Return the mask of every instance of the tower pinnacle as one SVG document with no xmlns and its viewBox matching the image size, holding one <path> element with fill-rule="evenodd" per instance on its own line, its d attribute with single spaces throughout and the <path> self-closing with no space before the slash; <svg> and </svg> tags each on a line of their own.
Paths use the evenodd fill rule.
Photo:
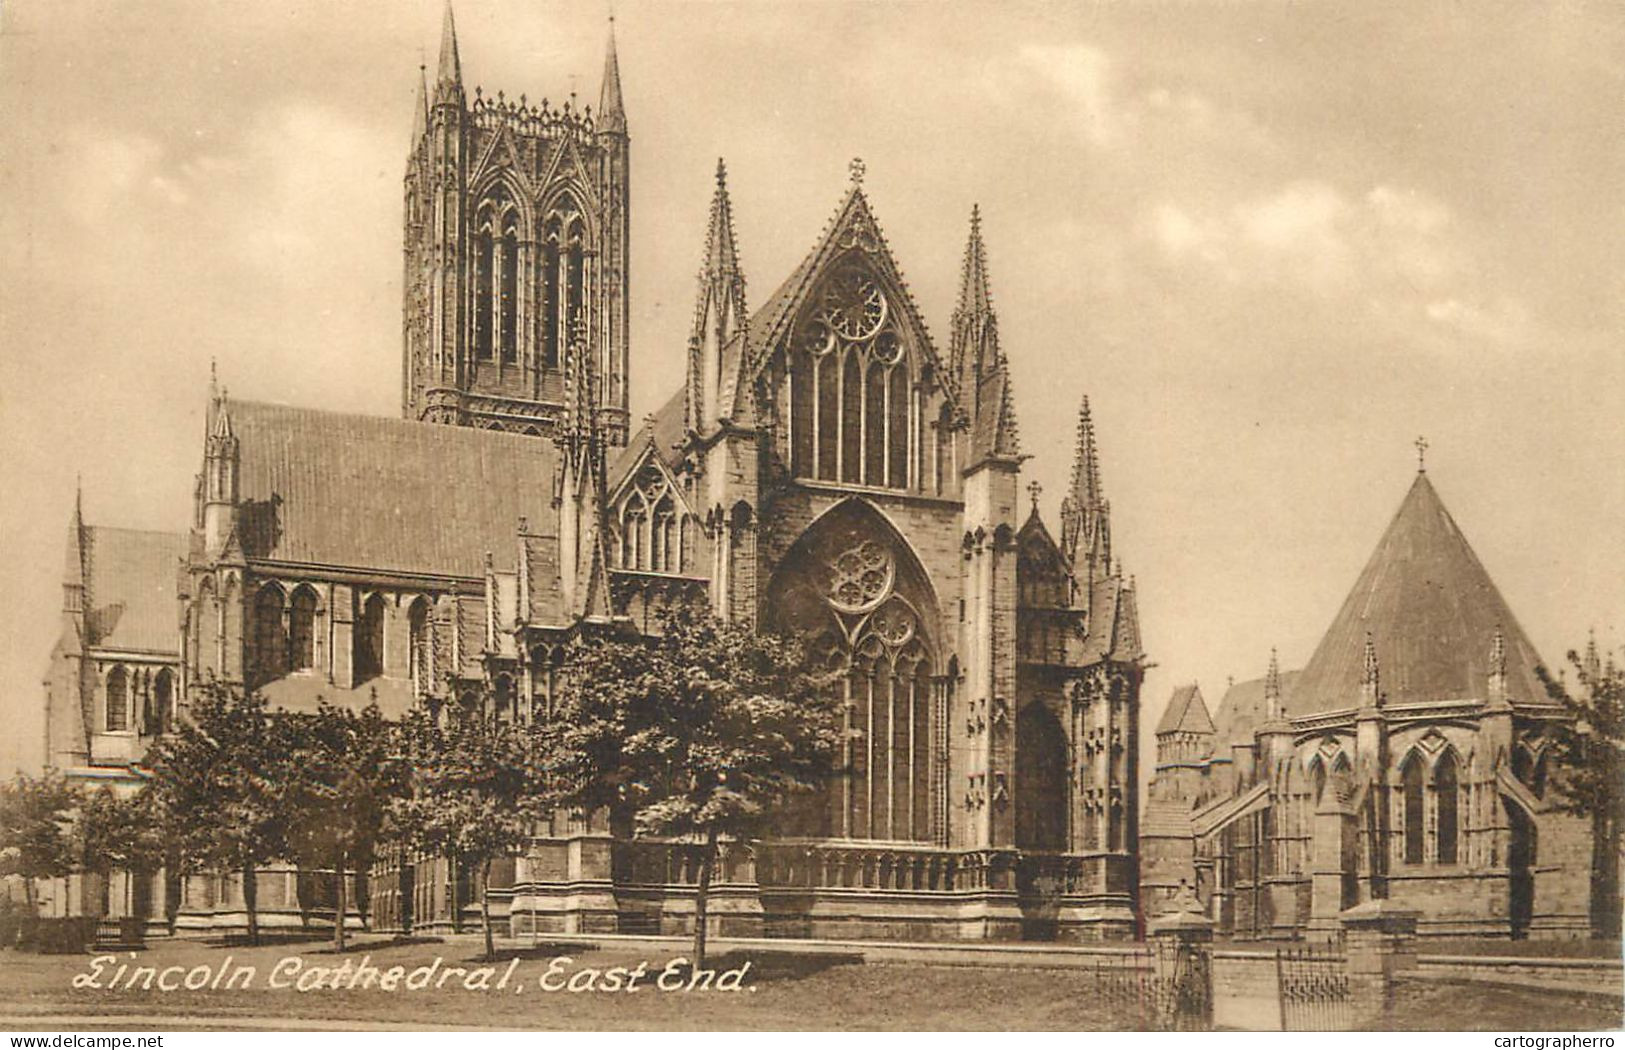
<svg viewBox="0 0 1625 1050">
<path fill-rule="evenodd" d="M 1110 506 L 1103 496 L 1096 440 L 1089 399 L 1085 394 L 1080 406 L 1074 467 L 1069 492 L 1062 505 L 1062 547 L 1075 564 L 1083 560 L 1099 566 L 1104 572 L 1111 559 L 1109 516 Z"/>
<path fill-rule="evenodd" d="M 614 29 L 614 17 L 611 13 L 609 20 L 609 29 L 604 70 L 597 119 L 599 130 L 623 135 L 627 131 L 622 95 Z"/>
<path fill-rule="evenodd" d="M 461 104 L 463 97 L 461 72 L 454 18 L 451 0 L 447 0 L 444 9 L 442 33 L 439 56 L 435 101 Z"/>
</svg>

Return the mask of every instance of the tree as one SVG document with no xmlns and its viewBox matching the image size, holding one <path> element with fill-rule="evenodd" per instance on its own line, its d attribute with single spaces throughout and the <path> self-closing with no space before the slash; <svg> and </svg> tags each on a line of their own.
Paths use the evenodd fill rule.
<svg viewBox="0 0 1625 1050">
<path fill-rule="evenodd" d="M 162 866 L 165 845 L 159 822 L 154 817 L 152 799 L 145 789 L 139 794 L 120 797 L 108 786 L 84 795 L 73 828 L 74 858 L 85 871 L 99 873 L 105 880 L 116 869 L 135 875 L 152 873 Z"/>
<path fill-rule="evenodd" d="M 520 852 L 528 842 L 537 811 L 538 793 L 529 757 L 526 735 L 511 723 L 487 713 L 485 704 L 446 712 L 441 720 L 420 709 L 407 714 L 402 723 L 406 759 L 410 767 L 409 789 L 391 809 L 403 841 L 420 854 L 444 857 L 459 869 L 477 874 L 486 957 L 495 956 L 488 890 L 492 861 Z M 453 901 L 454 914 L 461 901 Z"/>
<path fill-rule="evenodd" d="M 29 916 L 38 916 L 35 879 L 65 876 L 74 870 L 76 860 L 71 830 L 74 814 L 81 802 L 81 793 L 55 771 L 48 771 L 38 779 L 19 773 L 11 782 L 0 787 L 0 875 L 15 875 L 23 879 Z"/>
<path fill-rule="evenodd" d="M 334 946 L 341 951 L 346 945 L 345 918 L 349 909 L 347 871 L 369 868 L 379 845 L 394 833 L 391 802 L 405 789 L 405 771 L 397 753 L 398 735 L 374 702 L 358 712 L 320 700 L 314 714 L 287 716 L 292 755 L 292 777 L 284 789 L 284 803 L 288 811 L 288 840 L 292 856 L 333 867 L 335 911 Z"/>
<path fill-rule="evenodd" d="M 663 617 L 660 634 L 650 639 L 606 639 L 579 643 L 569 652 L 555 717 L 537 724 L 538 761 L 548 778 L 550 799 L 560 806 L 588 811 L 608 809 L 613 823 L 631 823 L 641 834 L 670 837 L 700 844 L 700 864 L 695 902 L 694 967 L 704 963 L 709 892 L 721 840 L 746 843 L 758 836 L 767 817 L 796 796 L 822 786 L 843 743 L 838 699 L 812 673 L 799 643 L 715 620 L 693 607 L 676 606 Z"/>
<path fill-rule="evenodd" d="M 151 788 L 156 810 L 177 843 L 180 859 L 185 868 L 218 868 L 241 871 L 249 943 L 258 944 L 257 870 L 288 854 L 287 787 L 293 780 L 295 758 L 286 717 L 268 711 L 264 698 L 212 680 L 202 686 L 187 718 L 159 740 L 147 757 L 154 774 Z"/>
<path fill-rule="evenodd" d="M 1560 806 L 1567 813 L 1589 818 L 1592 832 L 1592 896 L 1589 914 L 1594 938 L 1618 939 L 1621 929 L 1619 868 L 1622 832 L 1625 828 L 1625 673 L 1610 658 L 1605 667 L 1599 658 L 1594 640 L 1583 658 L 1573 650 L 1566 655 L 1577 672 L 1578 688 L 1572 694 L 1562 680 L 1551 677 L 1543 668 L 1538 670 L 1552 698 L 1563 704 L 1571 718 L 1557 724 L 1550 778 Z"/>
</svg>

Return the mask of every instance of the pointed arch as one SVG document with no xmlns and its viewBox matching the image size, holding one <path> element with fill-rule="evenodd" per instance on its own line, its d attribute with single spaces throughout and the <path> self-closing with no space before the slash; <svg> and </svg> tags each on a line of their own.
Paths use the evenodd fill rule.
<svg viewBox="0 0 1625 1050">
<path fill-rule="evenodd" d="M 161 735 L 167 732 L 173 718 L 174 692 L 174 676 L 169 667 L 161 668 L 153 681 L 152 694 L 152 710 L 148 725 L 149 732 L 155 735 Z"/>
<path fill-rule="evenodd" d="M 293 671 L 312 670 L 315 665 L 316 622 L 319 599 L 315 590 L 307 584 L 299 584 L 289 601 L 288 634 L 289 668 Z"/>
<path fill-rule="evenodd" d="M 384 667 L 385 622 L 385 603 L 382 595 L 374 591 L 361 602 L 354 625 L 353 664 L 353 680 L 357 685 L 382 675 Z"/>
<path fill-rule="evenodd" d="M 421 695 L 432 689 L 431 658 L 430 606 L 427 596 L 419 595 L 409 604 L 408 613 L 409 674 L 416 692 Z"/>
<path fill-rule="evenodd" d="M 1407 754 L 1400 767 L 1400 776 L 1402 815 L 1402 857 L 1405 864 L 1419 864 L 1423 862 L 1425 825 L 1424 813 L 1425 797 L 1425 762 L 1420 753 L 1413 749 Z"/>
<path fill-rule="evenodd" d="M 126 732 L 129 728 L 130 681 L 128 671 L 121 665 L 115 665 L 106 675 L 104 691 L 105 703 L 105 727 L 108 732 Z"/>
<path fill-rule="evenodd" d="M 1458 861 L 1459 835 L 1459 762 L 1453 748 L 1446 747 L 1436 762 L 1433 775 L 1434 801 L 1436 813 L 1436 857 L 1439 864 L 1455 865 Z"/>
<path fill-rule="evenodd" d="M 285 602 L 283 589 L 273 581 L 260 586 L 255 594 L 251 609 L 253 657 L 256 683 L 263 683 L 286 674 L 288 662 L 288 646 L 285 622 Z"/>
<path fill-rule="evenodd" d="M 933 713 L 932 685 L 941 657 L 937 599 L 922 564 L 893 526 L 867 502 L 854 499 L 837 504 L 814 522 L 792 546 L 767 587 L 768 628 L 802 636 L 829 686 L 843 696 L 849 733 L 842 773 L 829 785 L 823 809 L 830 832 L 852 838 L 931 840 L 933 823 L 931 739 L 943 715 Z"/>
</svg>

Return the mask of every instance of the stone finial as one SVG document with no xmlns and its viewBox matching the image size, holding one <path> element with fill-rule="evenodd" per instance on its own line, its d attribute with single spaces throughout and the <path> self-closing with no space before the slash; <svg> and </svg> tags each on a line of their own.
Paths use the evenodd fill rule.
<svg viewBox="0 0 1625 1050">
<path fill-rule="evenodd" d="M 1418 436 L 1413 443 L 1417 451 L 1418 467 L 1418 474 L 1425 473 L 1425 456 L 1427 451 L 1430 446 L 1426 438 L 1422 436 Z"/>
</svg>

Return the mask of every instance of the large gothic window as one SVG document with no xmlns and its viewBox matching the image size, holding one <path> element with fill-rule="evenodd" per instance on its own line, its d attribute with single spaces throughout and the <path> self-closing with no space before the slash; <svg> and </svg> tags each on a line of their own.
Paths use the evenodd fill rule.
<svg viewBox="0 0 1625 1050">
<path fill-rule="evenodd" d="M 474 357 L 482 362 L 499 358 L 504 365 L 516 362 L 518 350 L 519 213 L 505 188 L 499 185 L 475 209 L 473 252 L 473 291 Z"/>
<path fill-rule="evenodd" d="M 410 676 L 418 693 L 425 693 L 431 688 L 430 673 L 430 650 L 429 607 L 426 599 L 419 596 L 409 607 L 408 618 Z"/>
<path fill-rule="evenodd" d="M 1458 776 L 1456 760 L 1448 749 L 1440 758 L 1435 771 L 1434 780 L 1437 817 L 1437 859 L 1440 864 L 1456 864 L 1458 857 L 1459 826 L 1458 813 Z"/>
<path fill-rule="evenodd" d="M 578 321 L 585 324 L 587 239 L 585 221 L 573 197 L 566 193 L 552 204 L 543 222 L 540 285 L 540 297 L 542 305 L 542 356 L 544 367 L 557 368 L 563 359 Z"/>
<path fill-rule="evenodd" d="M 770 586 L 768 603 L 774 627 L 802 634 L 829 687 L 843 696 L 849 733 L 842 771 L 828 787 L 824 806 L 805 832 L 863 839 L 926 841 L 933 839 L 931 716 L 940 687 L 936 675 L 932 634 L 936 604 L 922 570 L 879 515 L 859 504 L 847 503 L 825 515 L 790 551 Z"/>
<path fill-rule="evenodd" d="M 922 445 L 921 414 L 915 405 L 915 378 L 900 335 L 900 323 L 883 288 L 861 264 L 850 259 L 838 265 L 817 294 L 794 335 L 788 365 L 790 451 L 792 470 L 796 476 L 877 487 L 906 488 L 916 484 L 911 451 Z"/>
<path fill-rule="evenodd" d="M 123 732 L 129 729 L 129 678 L 123 667 L 117 665 L 107 674 L 105 689 L 106 728 L 108 732 Z"/>
<path fill-rule="evenodd" d="M 287 672 L 287 647 L 283 618 L 284 608 L 283 593 L 276 584 L 266 584 L 256 593 L 251 614 L 252 620 L 254 660 L 260 682 L 272 680 Z"/>
<path fill-rule="evenodd" d="M 632 484 L 619 498 L 614 511 L 617 541 L 611 544 L 611 553 L 617 568 L 677 575 L 688 570 L 684 539 L 688 518 L 666 474 L 651 462 L 637 473 Z"/>
<path fill-rule="evenodd" d="M 383 670 L 384 644 L 384 622 L 385 608 L 383 598 L 376 593 L 369 596 L 362 605 L 354 625 L 354 637 L 353 656 L 354 680 L 357 684 L 381 675 Z"/>
<path fill-rule="evenodd" d="M 1403 842 L 1403 859 L 1406 864 L 1421 864 L 1424 856 L 1424 773 L 1422 760 L 1414 753 L 1407 758 L 1402 770 Z"/>
<path fill-rule="evenodd" d="M 295 591 L 289 604 L 289 666 L 291 670 L 309 670 L 315 666 L 315 625 L 317 605 L 317 596 L 309 586 L 300 586 Z"/>
<path fill-rule="evenodd" d="M 147 723 L 147 732 L 156 735 L 165 733 L 169 726 L 172 713 L 174 692 L 174 681 L 172 673 L 167 667 L 159 671 L 154 681 L 151 696 L 151 711 Z"/>
</svg>

